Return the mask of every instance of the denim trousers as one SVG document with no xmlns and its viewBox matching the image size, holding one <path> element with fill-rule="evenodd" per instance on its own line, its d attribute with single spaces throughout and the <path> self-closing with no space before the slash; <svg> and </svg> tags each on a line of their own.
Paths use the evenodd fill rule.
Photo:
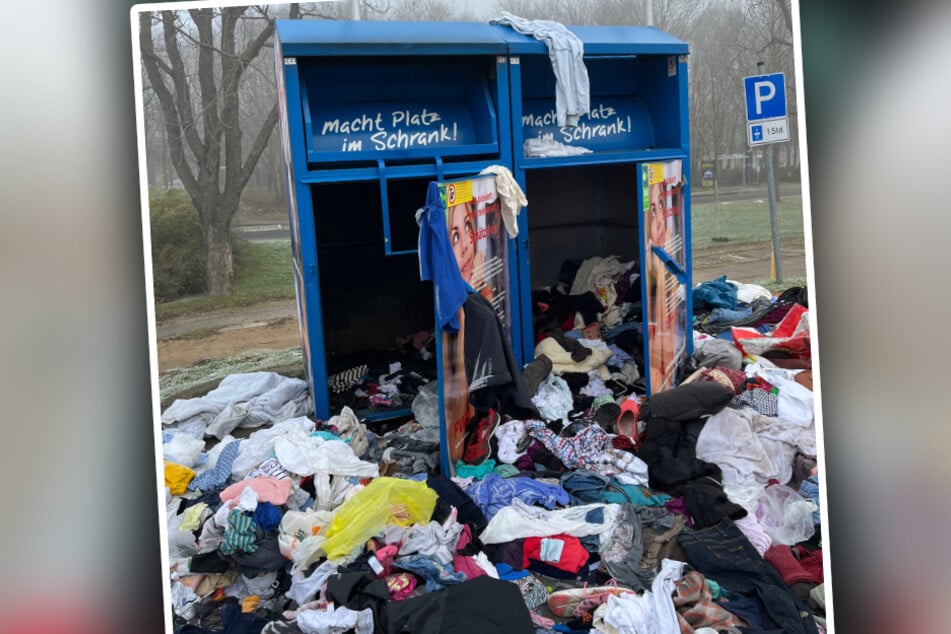
<svg viewBox="0 0 951 634">
<path fill-rule="evenodd" d="M 707 577 L 716 581 L 733 595 L 755 599 L 761 610 L 763 629 L 768 630 L 778 628 L 787 633 L 817 634 L 816 622 L 802 603 L 785 584 L 777 571 L 759 555 L 755 548 L 731 520 L 725 519 L 715 525 L 704 529 L 680 534 L 678 541 L 686 553 L 689 563 Z M 729 609 L 729 604 L 725 602 L 724 607 Z"/>
</svg>

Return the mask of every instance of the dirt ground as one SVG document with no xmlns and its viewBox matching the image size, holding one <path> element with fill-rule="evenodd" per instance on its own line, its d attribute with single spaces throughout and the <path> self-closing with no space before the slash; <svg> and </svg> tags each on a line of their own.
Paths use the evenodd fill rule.
<svg viewBox="0 0 951 634">
<path fill-rule="evenodd" d="M 216 313 L 173 319 L 157 324 L 159 368 L 162 374 L 253 351 L 280 351 L 301 346 L 295 300 L 284 300 L 264 303 L 252 307 L 227 309 Z M 707 247 L 695 253 L 694 284 L 723 276 L 746 283 L 770 278 L 770 249 L 761 245 L 732 245 L 724 243 Z M 800 240 L 784 241 L 781 248 L 783 259 L 783 275 L 785 279 L 806 278 L 804 241 Z"/>
</svg>

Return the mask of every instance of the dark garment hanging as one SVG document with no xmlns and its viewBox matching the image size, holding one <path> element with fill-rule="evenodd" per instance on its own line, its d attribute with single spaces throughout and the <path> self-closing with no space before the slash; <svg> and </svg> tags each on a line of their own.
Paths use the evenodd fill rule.
<svg viewBox="0 0 951 634">
<path fill-rule="evenodd" d="M 534 634 L 535 630 L 527 607 L 516 584 L 482 576 L 421 596 L 387 604 L 386 612 L 389 634 L 411 633 L 417 634 Z"/>
<path fill-rule="evenodd" d="M 516 362 L 503 327 L 495 311 L 487 300 L 477 293 L 470 293 L 463 306 L 465 318 L 464 348 L 466 377 L 469 387 L 469 401 L 477 410 L 484 411 L 498 407 L 499 413 L 520 420 L 528 418 L 538 418 L 538 413 L 523 383 L 520 369 Z"/>
</svg>

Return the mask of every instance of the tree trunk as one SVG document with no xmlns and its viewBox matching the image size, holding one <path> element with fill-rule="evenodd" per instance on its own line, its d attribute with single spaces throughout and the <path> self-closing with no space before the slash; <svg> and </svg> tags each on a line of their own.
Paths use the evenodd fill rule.
<svg viewBox="0 0 951 634">
<path fill-rule="evenodd" d="M 233 262 L 229 228 L 229 219 L 217 222 L 213 220 L 207 223 L 203 223 L 202 230 L 206 247 L 206 273 L 207 291 L 209 295 L 226 295 L 232 293 L 233 273 Z"/>
</svg>

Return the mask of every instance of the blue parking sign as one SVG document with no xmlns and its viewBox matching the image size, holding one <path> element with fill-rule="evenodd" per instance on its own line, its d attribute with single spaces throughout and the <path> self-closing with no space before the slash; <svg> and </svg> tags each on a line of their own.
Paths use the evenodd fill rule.
<svg viewBox="0 0 951 634">
<path fill-rule="evenodd" d="M 746 96 L 747 116 L 748 121 L 787 117 L 784 73 L 775 73 L 775 74 L 746 77 L 744 80 Z"/>
</svg>

